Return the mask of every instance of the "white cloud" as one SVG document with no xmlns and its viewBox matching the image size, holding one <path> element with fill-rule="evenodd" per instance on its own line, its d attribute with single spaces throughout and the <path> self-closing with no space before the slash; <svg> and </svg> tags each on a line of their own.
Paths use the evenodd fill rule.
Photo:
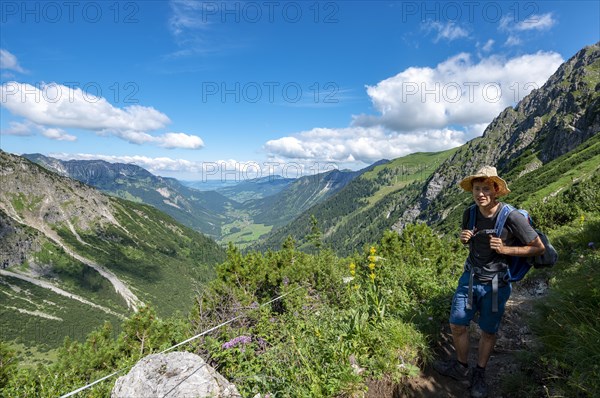
<svg viewBox="0 0 600 398">
<path fill-rule="evenodd" d="M 103 160 L 112 163 L 117 163 L 134 164 L 144 168 L 153 173 L 157 173 L 163 171 L 190 172 L 196 172 L 200 171 L 200 163 L 182 159 L 174 159 L 167 157 L 152 157 L 137 155 L 124 156 L 96 154 L 80 153 L 75 154 L 61 153 L 50 153 L 48 156 L 64 160 Z"/>
<path fill-rule="evenodd" d="M 201 7 L 205 8 L 204 12 L 207 14 L 212 6 L 216 7 L 217 3 L 209 5 L 193 0 L 172 0 L 170 3 L 171 14 L 168 21 L 169 28 L 172 34 L 177 37 L 183 35 L 188 29 L 198 29 L 207 27 L 208 23 L 205 17 L 203 22 L 202 15 L 199 11 Z"/>
<path fill-rule="evenodd" d="M 167 148 L 179 148 L 194 149 L 199 148 L 204 146 L 204 143 L 200 137 L 186 134 L 182 133 L 169 132 L 160 137 L 160 146 Z"/>
<path fill-rule="evenodd" d="M 518 37 L 514 35 L 509 35 L 509 36 L 505 42 L 505 46 L 517 46 L 521 44 L 522 42 L 522 40 Z"/>
<path fill-rule="evenodd" d="M 544 14 L 535 14 L 530 16 L 526 19 L 518 22 L 511 16 L 505 16 L 500 20 L 499 29 L 500 31 L 508 33 L 508 37 L 505 42 L 505 46 L 515 46 L 520 45 L 524 42 L 522 36 L 532 31 L 538 31 L 538 32 L 550 30 L 557 22 L 552 13 L 548 13 Z"/>
<path fill-rule="evenodd" d="M 50 139 L 61 141 L 76 141 L 77 137 L 67 134 L 64 130 L 57 128 L 48 128 L 40 127 L 40 131 L 42 135 Z"/>
<path fill-rule="evenodd" d="M 267 142 L 264 147 L 270 154 L 289 159 L 296 159 L 304 162 L 311 161 L 317 161 L 341 163 L 349 163 L 358 162 L 369 164 L 384 158 L 392 159 L 420 151 L 438 151 L 461 145 L 466 140 L 466 133 L 461 131 L 448 128 L 423 130 L 403 134 L 386 130 L 381 126 L 363 127 L 355 126 L 344 128 L 333 129 L 325 128 L 316 128 L 296 134 Z"/>
<path fill-rule="evenodd" d="M 467 125 L 488 123 L 504 109 L 513 105 L 535 88 L 541 87 L 563 61 L 561 56 L 556 53 L 540 52 L 508 59 L 493 56 L 474 63 L 469 54 L 461 53 L 439 64 L 435 68 L 423 67 L 411 67 L 373 86 L 367 86 L 367 92 L 380 115 L 359 115 L 354 117 L 354 125 L 361 126 L 382 125 L 393 131 L 410 131 L 416 129 L 433 129 L 456 125 Z"/>
<path fill-rule="evenodd" d="M 352 126 L 344 128 L 316 128 L 266 142 L 264 148 L 271 156 L 302 161 L 316 160 L 346 163 L 360 162 L 368 164 L 383 158 L 391 159 L 420 151 L 438 151 L 461 145 L 468 140 L 481 135 L 489 123 L 507 107 L 512 106 L 536 88 L 541 87 L 563 61 L 560 54 L 539 52 L 509 59 L 493 56 L 473 62 L 469 54 L 461 53 L 433 67 L 411 67 L 373 86 L 367 86 L 367 92 L 378 114 L 353 116 Z"/>
<path fill-rule="evenodd" d="M 551 13 L 545 13 L 547 14 L 537 15 L 539 14 L 532 15 L 526 19 L 516 24 L 515 28 L 520 31 L 535 30 L 541 31 L 544 30 L 548 30 L 553 27 L 556 23 L 556 21 Z"/>
<path fill-rule="evenodd" d="M 29 136 L 35 135 L 35 131 L 39 132 L 44 136 L 50 139 L 61 141 L 75 141 L 77 137 L 67 134 L 64 130 L 57 128 L 49 128 L 30 122 L 31 121 L 21 122 L 11 121 L 9 124 L 9 128 L 1 131 L 1 134 L 6 135 Z"/>
<path fill-rule="evenodd" d="M 170 120 L 167 116 L 154 108 L 137 105 L 127 106 L 123 108 L 114 107 L 104 98 L 92 95 L 80 89 L 53 83 L 48 84 L 44 83 L 37 86 L 13 81 L 0 85 L 1 104 L 13 114 L 24 118 L 28 121 L 37 125 L 56 128 L 75 128 L 93 131 L 102 135 L 114 135 L 131 143 L 140 144 L 151 143 L 167 148 L 178 148 L 197 149 L 203 147 L 203 142 L 200 137 L 183 133 L 168 133 L 156 136 L 146 133 L 166 127 Z M 55 137 L 73 137 L 53 131 L 49 135 Z"/>
<path fill-rule="evenodd" d="M 5 135 L 28 136 L 36 134 L 32 131 L 33 124 L 29 123 L 24 123 L 12 121 L 8 123 L 10 127 L 7 129 L 3 129 L 0 134 Z"/>
<path fill-rule="evenodd" d="M 461 27 L 450 21 L 443 23 L 436 21 L 426 20 L 422 25 L 422 29 L 428 32 L 434 31 L 437 33 L 434 39 L 436 43 L 440 40 L 443 39 L 451 41 L 461 38 L 468 37 L 469 35 L 467 30 Z"/>
<path fill-rule="evenodd" d="M 21 73 L 25 73 L 25 71 L 19 64 L 17 59 L 15 55 L 4 49 L 0 49 L 0 69 L 11 70 Z"/>
<path fill-rule="evenodd" d="M 486 43 L 482 48 L 483 51 L 487 52 L 491 51 L 492 48 L 494 44 L 495 43 L 493 39 L 489 39 Z"/>
</svg>

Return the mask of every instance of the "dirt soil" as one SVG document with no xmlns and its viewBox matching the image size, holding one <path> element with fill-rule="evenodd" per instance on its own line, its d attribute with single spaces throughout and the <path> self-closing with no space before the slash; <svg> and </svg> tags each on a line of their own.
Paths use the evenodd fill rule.
<svg viewBox="0 0 600 398">
<path fill-rule="evenodd" d="M 527 324 L 526 315 L 531 313 L 535 301 L 542 300 L 547 291 L 549 285 L 543 280 L 527 280 L 513 284 L 513 289 L 498 335 L 496 346 L 486 368 L 486 378 L 489 390 L 488 398 L 502 398 L 502 380 L 508 375 L 516 373 L 521 369 L 516 353 L 531 350 L 536 343 Z M 470 396 L 468 385 L 440 375 L 429 366 L 422 370 L 420 375 L 409 379 L 401 386 L 385 381 L 374 383 L 369 386 L 368 398 L 396 398 L 400 397 L 419 398 L 439 397 L 444 398 L 461 398 Z M 454 353 L 450 330 L 447 325 L 442 331 L 441 342 L 436 351 L 438 359 L 448 359 L 454 357 Z M 475 366 L 477 359 L 477 348 L 479 337 L 479 330 L 477 324 L 472 322 L 470 328 L 470 345 L 469 362 L 471 366 Z"/>
</svg>

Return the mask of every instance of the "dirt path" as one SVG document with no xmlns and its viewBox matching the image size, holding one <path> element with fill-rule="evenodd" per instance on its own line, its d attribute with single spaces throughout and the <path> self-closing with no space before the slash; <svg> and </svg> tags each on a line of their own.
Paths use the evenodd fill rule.
<svg viewBox="0 0 600 398">
<path fill-rule="evenodd" d="M 529 350 L 534 346 L 535 342 L 528 325 L 527 315 L 532 313 L 534 302 L 542 299 L 547 292 L 547 285 L 545 281 L 539 280 L 529 280 L 513 284 L 513 289 L 498 335 L 497 343 L 486 370 L 486 378 L 489 389 L 488 398 L 502 398 L 502 383 L 504 378 L 519 371 L 520 365 L 517 357 L 517 353 Z M 417 397 L 429 397 L 460 398 L 469 396 L 469 390 L 467 386 L 446 377 L 440 375 L 428 366 L 420 376 L 409 381 L 406 392 L 396 396 Z M 448 326 L 443 332 L 442 344 L 439 348 L 439 358 L 453 358 L 453 351 L 450 332 Z M 470 364 L 474 365 L 477 360 L 477 345 L 479 338 L 479 331 L 476 324 L 471 323 L 470 334 L 471 343 L 469 357 Z"/>
<path fill-rule="evenodd" d="M 528 326 L 527 315 L 532 313 L 534 302 L 542 300 L 547 291 L 547 283 L 542 280 L 528 280 L 513 284 L 513 290 L 499 331 L 496 345 L 486 370 L 486 378 L 489 389 L 488 398 L 502 398 L 502 382 L 506 377 L 519 371 L 520 367 L 517 354 L 531 349 L 535 345 L 535 341 Z M 440 375 L 429 366 L 423 370 L 419 376 L 406 381 L 402 387 L 391 383 L 379 382 L 371 385 L 368 394 L 368 398 L 397 398 L 401 397 L 418 398 L 464 398 L 469 397 L 469 386 Z M 441 344 L 436 351 L 439 359 L 447 359 L 455 356 L 451 340 L 451 333 L 447 325 L 442 332 Z M 479 331 L 476 324 L 471 323 L 470 332 L 470 346 L 469 361 L 472 367 L 477 361 L 477 345 L 479 338 Z"/>
</svg>

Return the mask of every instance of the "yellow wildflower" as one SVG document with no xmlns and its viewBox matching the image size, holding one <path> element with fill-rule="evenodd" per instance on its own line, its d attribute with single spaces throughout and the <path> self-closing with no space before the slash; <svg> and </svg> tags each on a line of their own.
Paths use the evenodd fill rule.
<svg viewBox="0 0 600 398">
<path fill-rule="evenodd" d="M 375 263 L 369 263 L 369 265 L 368 265 L 370 270 L 373 271 L 375 267 Z"/>
<path fill-rule="evenodd" d="M 351 276 L 355 276 L 355 270 L 351 269 L 353 270 L 350 270 L 350 272 Z"/>
<path fill-rule="evenodd" d="M 371 246 L 370 249 L 370 254 L 373 255 L 376 253 L 376 250 L 374 246 Z"/>
<path fill-rule="evenodd" d="M 583 224 L 585 220 L 585 216 L 582 214 L 580 217 L 580 223 Z"/>
<path fill-rule="evenodd" d="M 374 273 L 371 273 L 369 276 L 372 281 L 374 281 L 376 276 Z"/>
<path fill-rule="evenodd" d="M 349 265 L 350 270 L 355 270 L 356 266 L 352 261 Z"/>
</svg>

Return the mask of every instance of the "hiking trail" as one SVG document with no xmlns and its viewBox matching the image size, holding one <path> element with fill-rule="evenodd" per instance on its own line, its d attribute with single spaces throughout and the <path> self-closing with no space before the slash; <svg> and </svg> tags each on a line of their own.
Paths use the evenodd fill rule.
<svg viewBox="0 0 600 398">
<path fill-rule="evenodd" d="M 519 372 L 520 364 L 518 357 L 518 353 L 531 350 L 537 344 L 529 326 L 529 315 L 532 314 L 534 303 L 542 300 L 548 292 L 547 280 L 534 278 L 527 278 L 513 285 L 513 289 L 505 311 L 494 350 L 486 368 L 486 379 L 488 387 L 488 398 L 497 398 L 506 397 L 502 392 L 502 382 L 507 376 Z M 419 376 L 407 379 L 402 385 L 395 385 L 391 382 L 380 381 L 373 383 L 369 386 L 368 398 L 398 398 L 402 397 L 417 398 L 462 398 L 470 396 L 468 386 L 445 376 L 440 375 L 429 365 L 422 370 Z M 449 326 L 445 325 L 441 333 L 441 341 L 435 350 L 437 359 L 448 359 L 455 356 Z M 477 359 L 477 353 L 479 337 L 479 329 L 476 323 L 472 322 L 469 330 L 470 338 L 469 365 L 475 366 Z"/>
</svg>

